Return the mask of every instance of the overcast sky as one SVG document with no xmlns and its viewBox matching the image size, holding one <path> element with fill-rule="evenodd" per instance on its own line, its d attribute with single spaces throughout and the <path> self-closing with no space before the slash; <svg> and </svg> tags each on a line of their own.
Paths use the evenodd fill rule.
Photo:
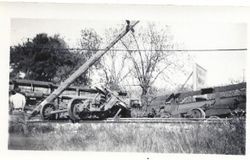
<svg viewBox="0 0 250 160">
<path fill-rule="evenodd" d="M 203 24 L 199 23 L 181 24 L 170 24 L 161 21 L 155 23 L 160 27 L 165 25 L 169 25 L 175 41 L 181 44 L 186 49 L 213 49 L 246 48 L 247 44 L 246 35 L 247 37 L 247 27 L 245 24 L 237 23 L 229 23 Z M 60 34 L 70 46 L 68 47 L 76 47 L 78 39 L 80 38 L 80 30 L 86 28 L 94 28 L 98 34 L 103 35 L 106 28 L 116 27 L 124 21 L 95 21 L 73 20 L 59 20 L 37 19 L 11 19 L 11 45 L 16 45 L 23 42 L 28 38 L 33 38 L 38 33 L 48 33 L 49 35 Z M 224 84 L 229 84 L 231 80 L 243 80 L 243 73 L 246 68 L 246 51 L 240 51 L 236 52 L 229 51 L 225 52 L 188 52 L 195 56 L 195 61 L 207 70 L 207 82 L 208 86 L 214 86 Z M 145 25 L 147 22 L 140 22 L 137 27 L 140 25 Z"/>
</svg>

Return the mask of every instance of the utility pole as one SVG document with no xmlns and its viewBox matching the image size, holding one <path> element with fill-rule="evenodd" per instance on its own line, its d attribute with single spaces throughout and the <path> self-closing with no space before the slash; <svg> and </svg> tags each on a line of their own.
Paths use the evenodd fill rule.
<svg viewBox="0 0 250 160">
<path fill-rule="evenodd" d="M 193 72 L 191 72 L 191 73 L 186 80 L 182 86 L 180 90 L 183 90 L 184 87 L 189 80 L 193 74 Z"/>
</svg>

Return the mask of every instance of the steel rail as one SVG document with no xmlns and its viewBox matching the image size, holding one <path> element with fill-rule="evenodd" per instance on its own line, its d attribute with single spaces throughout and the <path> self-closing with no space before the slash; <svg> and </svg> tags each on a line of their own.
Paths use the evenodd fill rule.
<svg viewBox="0 0 250 160">
<path fill-rule="evenodd" d="M 230 123 L 235 123 L 239 122 L 237 121 L 233 118 L 212 118 L 214 119 L 206 118 L 120 118 L 112 119 L 114 118 L 109 118 L 105 120 L 82 120 L 76 123 L 170 123 L 174 124 L 177 123 L 182 123 L 193 124 L 198 123 L 196 124 L 207 123 L 212 123 L 216 124 L 229 122 Z M 28 120 L 27 123 L 63 123 L 61 124 L 68 123 L 73 123 L 69 120 Z M 243 118 L 238 120 L 241 122 L 245 122 L 245 119 Z"/>
</svg>

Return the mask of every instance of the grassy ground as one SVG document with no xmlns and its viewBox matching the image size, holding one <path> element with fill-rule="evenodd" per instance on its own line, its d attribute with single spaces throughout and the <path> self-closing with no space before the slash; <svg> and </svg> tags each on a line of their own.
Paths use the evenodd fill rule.
<svg viewBox="0 0 250 160">
<path fill-rule="evenodd" d="M 219 154 L 245 154 L 245 124 L 235 119 L 235 123 L 211 124 L 206 123 L 204 124 L 147 124 L 42 124 L 38 126 L 32 125 L 28 127 L 29 132 L 26 136 L 20 133 L 20 128 L 15 125 L 10 125 L 9 149 L 28 150 L 72 150 L 95 151 L 122 152 L 149 152 L 172 153 L 196 153 Z"/>
</svg>

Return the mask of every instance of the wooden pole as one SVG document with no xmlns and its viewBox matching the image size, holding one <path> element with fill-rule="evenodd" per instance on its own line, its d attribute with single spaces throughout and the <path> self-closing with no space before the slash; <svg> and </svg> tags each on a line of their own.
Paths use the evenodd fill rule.
<svg viewBox="0 0 250 160">
<path fill-rule="evenodd" d="M 184 87 L 193 74 L 193 72 L 191 72 L 191 73 L 186 80 L 182 86 L 180 90 L 181 92 L 184 88 Z"/>
<path fill-rule="evenodd" d="M 108 51 L 122 38 L 131 30 L 133 30 L 133 28 L 137 23 L 138 25 L 139 21 L 136 21 L 125 29 L 105 48 L 103 52 L 98 52 L 95 54 L 88 60 L 79 68 L 55 90 L 44 100 L 32 111 L 31 116 L 33 116 L 39 113 L 40 108 L 44 106 L 46 104 L 51 102 L 57 98 L 71 83 L 85 72 L 97 61 Z"/>
</svg>

